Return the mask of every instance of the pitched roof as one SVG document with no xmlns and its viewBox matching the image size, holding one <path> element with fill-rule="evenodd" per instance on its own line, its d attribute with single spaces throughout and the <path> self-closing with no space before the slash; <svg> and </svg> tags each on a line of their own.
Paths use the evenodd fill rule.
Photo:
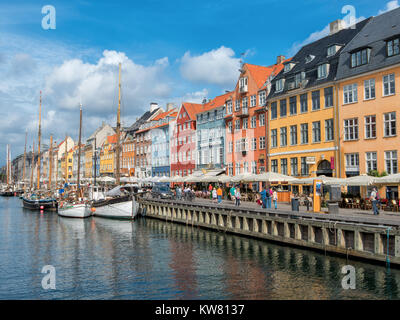
<svg viewBox="0 0 400 320">
<path fill-rule="evenodd" d="M 288 87 L 288 83 L 294 82 L 295 75 L 305 71 L 306 83 L 303 88 L 308 88 L 332 81 L 335 79 L 339 57 L 342 49 L 359 33 L 369 20 L 370 19 L 366 19 L 349 28 L 344 29 L 313 42 L 302 47 L 291 60 L 294 64 L 294 65 L 290 71 L 284 72 L 283 70 L 273 79 L 269 98 L 273 98 L 285 94 L 290 90 Z M 329 63 L 329 72 L 327 77 L 323 79 L 318 79 L 317 74 L 318 65 Z M 329 57 L 327 55 L 327 47 L 339 44 L 343 47 L 335 54 Z M 285 86 L 283 91 L 275 92 L 275 83 L 281 79 L 285 79 Z M 306 61 L 306 57 L 311 55 L 315 57 L 309 62 Z"/>
<path fill-rule="evenodd" d="M 202 113 L 207 111 L 212 110 L 216 108 L 224 106 L 226 101 L 229 100 L 230 96 L 234 93 L 231 91 L 221 95 L 217 96 L 206 103 L 201 107 L 199 112 L 197 113 Z"/>
<path fill-rule="evenodd" d="M 136 121 L 127 129 L 127 131 L 132 132 L 139 130 L 139 127 L 149 119 L 157 112 L 162 108 L 158 108 L 152 111 L 147 111 Z"/>
<path fill-rule="evenodd" d="M 166 117 L 169 116 L 173 117 L 177 115 L 177 111 L 176 108 L 174 108 L 168 111 L 166 111 L 156 116 L 156 117 L 152 120 L 157 121 Z"/>
<path fill-rule="evenodd" d="M 400 8 L 398 8 L 393 10 L 372 18 L 365 26 L 348 44 L 340 55 L 337 75 L 337 79 L 342 79 L 383 68 L 388 67 L 395 64 L 400 63 L 400 55 L 396 55 L 391 57 L 387 57 L 386 48 L 386 40 L 395 37 L 400 37 Z M 351 60 L 351 53 L 357 50 L 366 47 L 371 48 L 371 51 L 369 63 L 353 68 L 350 66 Z"/>
<path fill-rule="evenodd" d="M 196 118 L 196 114 L 200 112 L 203 106 L 202 104 L 193 103 L 187 102 L 183 102 L 182 105 L 188 114 L 190 119 L 193 120 L 197 119 Z"/>
</svg>

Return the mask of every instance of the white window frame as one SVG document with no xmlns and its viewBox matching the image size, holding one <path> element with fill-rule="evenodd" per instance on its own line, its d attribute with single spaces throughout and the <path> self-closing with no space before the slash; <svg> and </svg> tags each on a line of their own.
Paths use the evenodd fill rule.
<svg viewBox="0 0 400 320">
<path fill-rule="evenodd" d="M 383 96 L 390 96 L 395 94 L 395 74 L 393 73 L 391 74 L 385 75 L 383 76 L 382 85 L 383 86 L 382 89 Z M 385 85 L 387 85 L 388 92 L 386 94 L 385 89 Z M 390 85 L 393 84 L 393 87 Z"/>
<path fill-rule="evenodd" d="M 397 134 L 397 129 L 396 112 L 394 111 L 392 112 L 384 113 L 383 116 L 383 120 L 384 124 L 383 128 L 384 132 L 383 133 L 384 137 L 395 137 Z M 389 134 L 385 134 L 387 133 L 387 128 L 389 125 Z M 395 131 L 396 132 L 392 133 L 393 126 Z M 386 117 L 388 114 L 389 118 L 387 120 Z"/>
<path fill-rule="evenodd" d="M 359 139 L 358 124 L 358 118 L 353 118 L 349 119 L 344 119 L 344 127 L 343 125 L 344 131 L 344 141 L 354 141 Z"/>
<path fill-rule="evenodd" d="M 364 81 L 364 100 L 372 100 L 376 98 L 375 79 L 373 78 Z"/>
<path fill-rule="evenodd" d="M 397 150 L 393 150 L 389 151 L 385 151 L 385 171 L 389 174 L 394 174 L 398 172 L 398 161 Z"/>
<path fill-rule="evenodd" d="M 347 85 L 343 87 L 343 103 L 344 105 L 358 102 L 358 87 L 357 83 L 352 83 L 354 84 Z"/>
</svg>

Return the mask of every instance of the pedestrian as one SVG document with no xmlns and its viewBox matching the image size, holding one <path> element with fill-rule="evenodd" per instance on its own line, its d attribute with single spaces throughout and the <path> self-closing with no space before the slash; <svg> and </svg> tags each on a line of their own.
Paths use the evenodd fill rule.
<svg viewBox="0 0 400 320">
<path fill-rule="evenodd" d="M 262 205 L 262 208 L 266 208 L 266 202 L 267 192 L 264 186 L 263 187 L 263 188 L 261 192 L 260 193 Z"/>
<path fill-rule="evenodd" d="M 218 185 L 217 193 L 218 203 L 221 203 L 222 202 L 222 198 L 223 192 L 221 187 L 219 186 Z"/>
<path fill-rule="evenodd" d="M 240 206 L 240 202 L 241 196 L 239 187 L 237 187 L 235 193 L 235 204 L 236 206 Z"/>
<path fill-rule="evenodd" d="M 213 202 L 215 202 L 216 204 L 217 200 L 217 191 L 215 187 L 214 187 L 212 191 L 212 196 Z"/>
<path fill-rule="evenodd" d="M 373 211 L 374 215 L 379 215 L 378 204 L 379 199 L 379 195 L 376 188 L 374 186 L 372 193 L 371 191 L 370 199 L 372 203 Z"/>
<path fill-rule="evenodd" d="M 271 206 L 271 198 L 272 196 L 270 187 L 268 187 L 266 191 L 266 206 L 267 210 L 269 208 L 270 210 Z"/>
<path fill-rule="evenodd" d="M 235 201 L 235 194 L 236 190 L 234 186 L 232 185 L 231 189 L 230 190 L 231 200 L 234 201 Z"/>
<path fill-rule="evenodd" d="M 212 199 L 212 194 L 213 188 L 211 183 L 210 182 L 208 189 L 208 190 L 210 194 L 210 199 Z"/>
<path fill-rule="evenodd" d="M 176 189 L 176 195 L 178 200 L 181 200 L 182 196 L 182 191 L 179 185 L 178 185 Z"/>
<path fill-rule="evenodd" d="M 272 197 L 274 204 L 275 209 L 277 209 L 277 205 L 278 197 L 276 189 L 274 189 L 273 192 Z"/>
</svg>

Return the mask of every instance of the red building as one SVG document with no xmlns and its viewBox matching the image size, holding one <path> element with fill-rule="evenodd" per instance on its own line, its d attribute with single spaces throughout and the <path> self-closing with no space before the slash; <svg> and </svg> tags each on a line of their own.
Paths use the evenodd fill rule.
<svg viewBox="0 0 400 320">
<path fill-rule="evenodd" d="M 171 176 L 179 175 L 180 176 L 186 176 L 192 174 L 195 169 L 196 151 L 196 114 L 201 111 L 203 106 L 200 104 L 190 103 L 184 102 L 181 106 L 178 113 L 171 141 L 171 153 L 170 157 L 171 167 Z"/>
</svg>

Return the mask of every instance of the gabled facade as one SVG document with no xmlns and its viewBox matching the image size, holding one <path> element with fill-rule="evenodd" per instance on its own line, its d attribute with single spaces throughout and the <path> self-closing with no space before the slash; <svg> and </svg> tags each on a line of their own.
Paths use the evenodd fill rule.
<svg viewBox="0 0 400 320">
<path fill-rule="evenodd" d="M 258 173 L 265 172 L 267 168 L 266 155 L 266 138 L 267 114 L 266 101 L 269 91 L 271 79 L 283 69 L 284 56 L 279 56 L 276 64 L 268 67 L 254 65 L 245 63 L 240 70 L 240 75 L 236 85 L 235 90 L 226 97 L 226 113 L 225 117 L 226 129 L 226 140 L 225 155 L 227 166 L 227 174 L 232 175 L 237 175 L 245 172 Z"/>
<path fill-rule="evenodd" d="M 366 174 L 376 171 L 380 173 L 384 172 L 388 174 L 397 173 L 399 167 L 400 137 L 398 125 L 400 99 L 399 95 L 400 81 L 400 9 L 396 9 L 370 19 L 363 29 L 346 47 L 340 55 L 337 78 L 338 89 L 340 136 L 339 142 L 340 152 L 339 165 L 341 177 L 345 177 L 362 174 Z M 394 198 L 398 193 L 397 187 L 387 187 L 387 196 Z"/>
<path fill-rule="evenodd" d="M 198 170 L 206 169 L 210 170 L 215 169 L 225 170 L 225 123 L 224 119 L 225 111 L 225 103 L 231 92 L 224 94 L 216 97 L 208 102 L 204 101 L 200 110 L 197 114 L 196 126 L 197 138 L 197 150 L 196 169 Z"/>
<path fill-rule="evenodd" d="M 127 134 L 124 140 L 121 145 L 121 175 L 128 176 L 134 176 L 135 172 L 134 169 L 135 147 L 135 143 L 133 138 L 131 134 Z"/>
<path fill-rule="evenodd" d="M 341 22 L 339 20 L 332 23 L 330 35 L 303 47 L 291 60 L 284 63 L 284 68 L 272 81 L 271 91 L 268 97 L 269 117 L 268 143 L 270 171 L 276 172 L 297 177 L 303 177 L 323 175 L 330 176 L 339 176 L 337 165 L 339 151 L 337 146 L 338 132 L 337 110 L 338 105 L 336 97 L 337 91 L 335 80 L 340 53 L 343 49 L 362 29 L 369 20 L 365 20 L 348 29 L 343 29 Z"/>
<path fill-rule="evenodd" d="M 193 103 L 183 102 L 178 112 L 175 125 L 172 132 L 170 161 L 171 163 L 171 175 L 173 176 L 177 175 L 182 176 L 186 176 L 192 174 L 195 169 L 196 149 L 196 114 L 198 114 L 202 107 L 202 105 Z"/>
</svg>

